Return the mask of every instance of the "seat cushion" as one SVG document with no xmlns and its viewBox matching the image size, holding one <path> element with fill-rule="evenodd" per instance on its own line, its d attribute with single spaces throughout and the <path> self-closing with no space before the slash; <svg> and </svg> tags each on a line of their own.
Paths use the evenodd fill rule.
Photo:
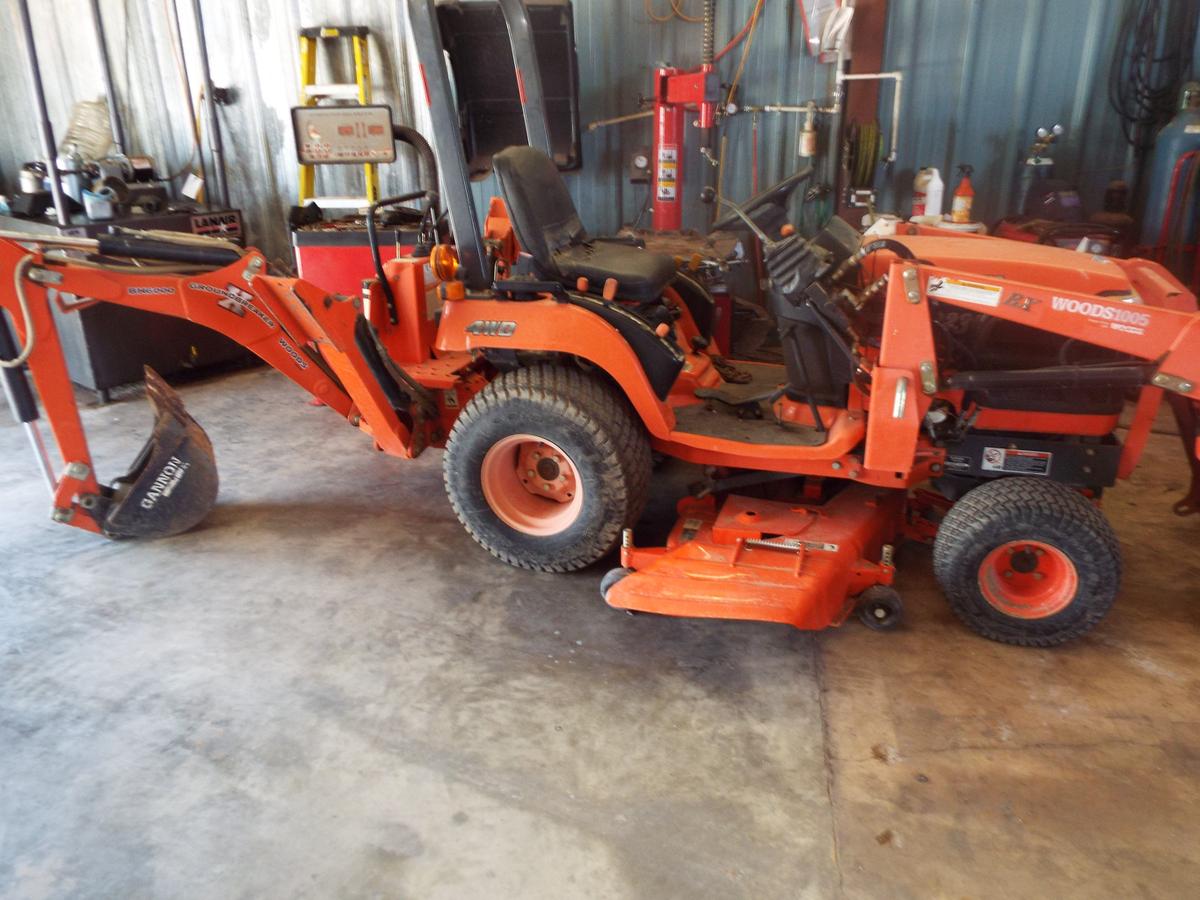
<svg viewBox="0 0 1200 900">
<path fill-rule="evenodd" d="M 573 287 L 580 277 L 586 277 L 591 284 L 591 290 L 599 292 L 608 277 L 618 281 L 617 299 L 647 302 L 658 299 L 664 289 L 673 279 L 676 273 L 675 263 L 671 257 L 650 252 L 640 247 L 618 242 L 594 241 L 562 247 L 554 252 L 554 261 L 566 286 Z"/>
<path fill-rule="evenodd" d="M 557 248 L 586 240 L 587 236 L 566 186 L 554 162 L 539 150 L 526 146 L 513 146 L 493 156 L 493 164 L 507 208 L 521 248 L 532 257 L 540 275 L 549 278 L 555 278 L 553 253 Z"/>
</svg>

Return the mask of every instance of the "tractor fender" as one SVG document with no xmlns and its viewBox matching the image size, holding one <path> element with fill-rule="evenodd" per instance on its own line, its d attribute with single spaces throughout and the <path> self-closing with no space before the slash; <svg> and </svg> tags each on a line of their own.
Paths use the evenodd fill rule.
<svg viewBox="0 0 1200 900">
<path fill-rule="evenodd" d="M 619 306 L 578 294 L 567 294 L 563 300 L 548 298 L 525 301 L 466 298 L 444 302 L 435 348 L 442 351 L 471 351 L 491 349 L 572 354 L 599 367 L 617 383 L 653 437 L 666 437 L 674 425 L 674 415 L 664 400 L 684 364 L 684 356 L 674 345 L 661 338 L 644 321 Z"/>
</svg>

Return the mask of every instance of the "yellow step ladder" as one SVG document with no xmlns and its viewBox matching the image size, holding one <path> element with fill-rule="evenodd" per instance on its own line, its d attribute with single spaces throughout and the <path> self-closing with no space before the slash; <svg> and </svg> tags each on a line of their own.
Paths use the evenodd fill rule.
<svg viewBox="0 0 1200 900">
<path fill-rule="evenodd" d="M 368 47 L 369 29 L 365 26 L 316 26 L 299 31 L 301 84 L 300 106 L 314 106 L 326 99 L 341 101 L 356 100 L 359 105 L 371 105 L 371 84 Z M 333 208 L 350 208 L 367 206 L 379 199 L 379 188 L 377 164 L 363 164 L 366 198 L 326 197 L 315 197 L 315 166 L 301 164 L 299 182 L 299 205 L 303 206 L 310 202 Z M 316 79 L 318 45 L 320 40 L 340 40 L 349 38 L 352 43 L 355 79 L 354 83 L 340 84 L 317 84 Z"/>
</svg>

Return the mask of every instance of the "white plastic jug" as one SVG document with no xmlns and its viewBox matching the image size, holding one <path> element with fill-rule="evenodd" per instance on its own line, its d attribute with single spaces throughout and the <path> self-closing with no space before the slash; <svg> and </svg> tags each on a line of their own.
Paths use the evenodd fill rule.
<svg viewBox="0 0 1200 900">
<path fill-rule="evenodd" d="M 944 191 L 944 184 L 939 171 L 936 167 L 923 167 L 918 172 L 914 181 L 912 205 L 912 216 L 941 216 Z"/>
</svg>

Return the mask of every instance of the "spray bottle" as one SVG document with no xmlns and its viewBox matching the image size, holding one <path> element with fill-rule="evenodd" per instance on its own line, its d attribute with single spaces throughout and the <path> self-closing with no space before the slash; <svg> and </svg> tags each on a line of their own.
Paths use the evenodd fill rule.
<svg viewBox="0 0 1200 900">
<path fill-rule="evenodd" d="M 922 167 L 914 180 L 912 207 L 912 216 L 941 216 L 944 188 L 944 184 L 937 167 Z"/>
<path fill-rule="evenodd" d="M 962 177 L 953 195 L 951 210 L 951 222 L 959 224 L 965 224 L 971 221 L 972 206 L 975 193 L 970 178 L 974 168 L 966 164 L 961 164 L 957 167 Z"/>
</svg>

